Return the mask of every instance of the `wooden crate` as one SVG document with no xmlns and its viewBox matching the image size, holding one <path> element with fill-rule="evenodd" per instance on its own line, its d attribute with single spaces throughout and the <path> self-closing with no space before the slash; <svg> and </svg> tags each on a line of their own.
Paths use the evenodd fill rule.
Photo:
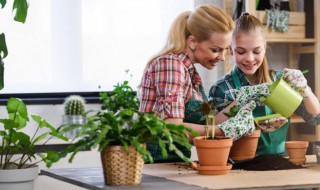
<svg viewBox="0 0 320 190">
<path fill-rule="evenodd" d="M 289 39 L 301 39 L 306 37 L 306 33 L 305 28 L 306 21 L 305 12 L 290 12 L 289 15 L 289 24 L 287 32 L 273 31 L 272 32 L 271 28 L 266 26 L 265 29 L 266 33 L 266 37 L 270 39 L 271 38 L 276 39 L 274 38 Z M 255 16 L 264 24 L 266 24 L 267 18 L 267 16 L 266 11 L 256 11 Z"/>
</svg>

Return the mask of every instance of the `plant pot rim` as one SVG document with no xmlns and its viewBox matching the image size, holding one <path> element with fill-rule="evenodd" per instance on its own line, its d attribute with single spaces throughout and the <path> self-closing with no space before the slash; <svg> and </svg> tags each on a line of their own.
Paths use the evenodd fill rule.
<svg viewBox="0 0 320 190">
<path fill-rule="evenodd" d="M 307 148 L 309 144 L 309 142 L 307 141 L 287 141 L 285 144 L 286 148 Z"/>
</svg>

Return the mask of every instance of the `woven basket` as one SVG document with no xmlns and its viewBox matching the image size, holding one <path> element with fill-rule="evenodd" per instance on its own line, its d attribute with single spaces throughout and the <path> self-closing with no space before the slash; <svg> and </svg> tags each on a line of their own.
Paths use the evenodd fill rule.
<svg viewBox="0 0 320 190">
<path fill-rule="evenodd" d="M 129 154 L 124 150 L 123 146 L 107 146 L 102 150 L 101 154 L 101 158 L 103 169 L 105 184 L 108 185 L 135 185 L 141 183 L 142 174 L 142 170 L 144 165 L 144 161 L 142 156 L 137 152 L 134 147 L 129 147 Z"/>
</svg>

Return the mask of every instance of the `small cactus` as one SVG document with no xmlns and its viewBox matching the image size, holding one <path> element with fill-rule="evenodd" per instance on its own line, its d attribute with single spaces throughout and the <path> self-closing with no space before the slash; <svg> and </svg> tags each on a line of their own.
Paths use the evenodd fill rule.
<svg viewBox="0 0 320 190">
<path fill-rule="evenodd" d="M 85 101 L 82 96 L 76 95 L 72 95 L 68 97 L 67 97 L 64 102 L 64 107 L 65 115 L 80 115 L 84 113 L 85 109 Z"/>
</svg>

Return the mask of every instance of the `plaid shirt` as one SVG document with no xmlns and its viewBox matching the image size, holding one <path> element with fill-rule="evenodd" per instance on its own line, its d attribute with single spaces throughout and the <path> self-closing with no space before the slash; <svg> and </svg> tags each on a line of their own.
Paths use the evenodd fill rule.
<svg viewBox="0 0 320 190">
<path fill-rule="evenodd" d="M 159 56 L 148 66 L 144 74 L 141 87 L 140 106 L 140 112 L 148 113 L 149 112 L 154 112 L 160 119 L 173 118 L 184 118 L 185 103 L 193 97 L 197 100 L 203 101 L 201 94 L 199 92 L 199 86 L 202 85 L 201 79 L 194 66 L 190 61 L 190 60 L 186 53 L 182 52 L 177 54 L 171 53 Z"/>
<path fill-rule="evenodd" d="M 225 101 L 231 101 L 235 100 L 235 96 L 234 91 L 230 90 L 236 88 L 234 82 L 234 81 L 230 73 L 220 79 L 210 88 L 209 95 L 209 101 L 213 101 L 217 102 L 217 106 Z M 320 115 L 312 115 L 307 112 L 305 108 L 303 103 L 302 103 L 295 112 L 296 115 L 299 115 L 304 118 L 308 125 L 312 126 L 319 125 L 320 123 Z M 237 67 L 236 68 L 235 66 L 234 71 L 238 76 L 239 77 L 241 86 L 247 86 L 251 85 L 248 80 L 245 76 L 243 72 Z M 271 81 L 275 81 L 283 75 L 283 71 L 270 71 Z M 219 112 L 227 106 L 222 106 L 218 108 Z M 273 72 L 274 74 L 271 73 Z"/>
</svg>

